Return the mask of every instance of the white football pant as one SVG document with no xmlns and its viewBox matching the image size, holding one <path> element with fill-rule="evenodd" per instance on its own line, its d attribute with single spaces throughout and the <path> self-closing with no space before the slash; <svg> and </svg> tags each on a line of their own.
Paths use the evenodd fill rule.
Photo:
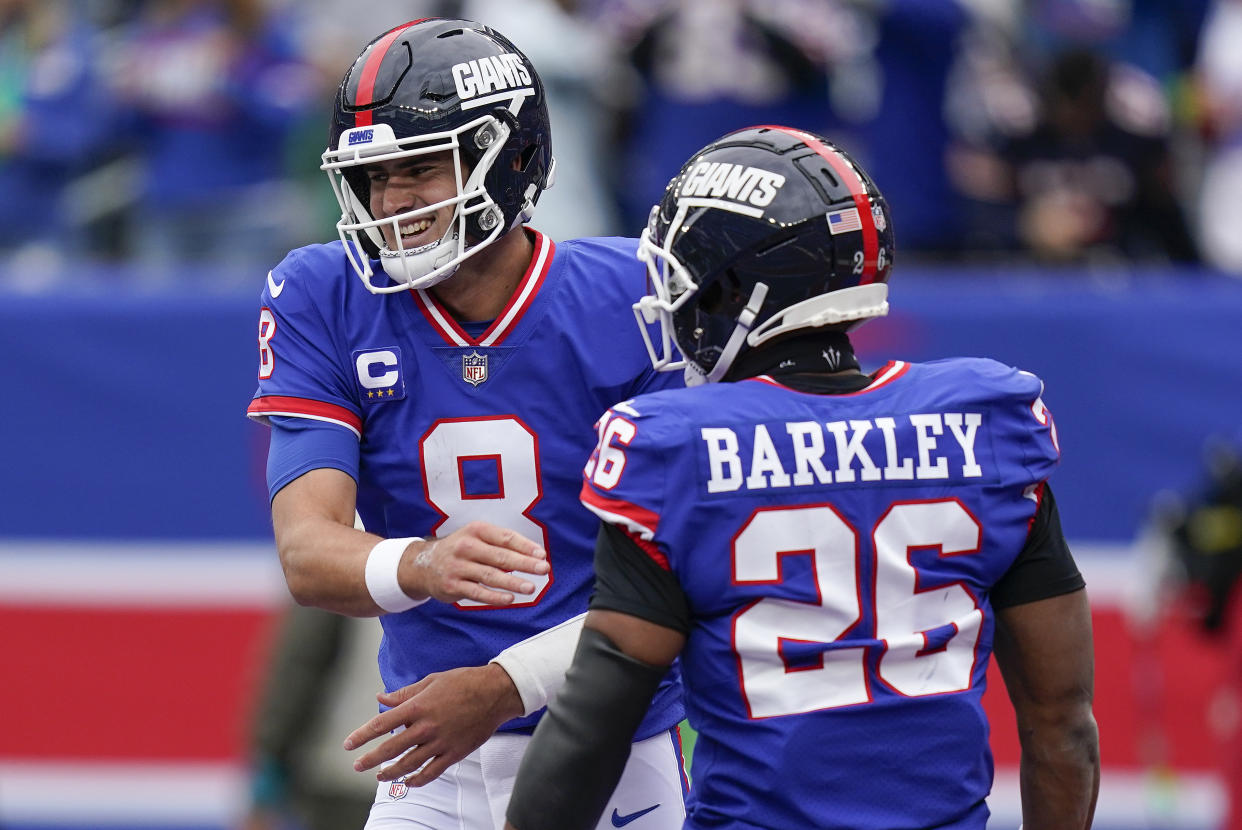
<svg viewBox="0 0 1242 830">
<path fill-rule="evenodd" d="M 365 830 L 503 830 L 507 805 L 512 792 L 521 758 L 531 738 L 523 734 L 497 733 L 478 749 L 447 769 L 438 779 L 421 788 L 408 787 L 400 782 L 380 782 Z M 598 824 L 598 830 L 626 827 L 632 830 L 681 830 L 685 816 L 684 799 L 686 788 L 679 732 L 675 728 L 634 744 L 624 773 Z"/>
</svg>

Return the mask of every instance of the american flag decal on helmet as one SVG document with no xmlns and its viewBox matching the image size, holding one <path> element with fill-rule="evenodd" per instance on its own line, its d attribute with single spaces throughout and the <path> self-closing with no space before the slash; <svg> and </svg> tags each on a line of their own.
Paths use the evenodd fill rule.
<svg viewBox="0 0 1242 830">
<path fill-rule="evenodd" d="M 827 213 L 827 219 L 830 232 L 833 235 L 846 232 L 861 231 L 862 225 L 857 208 L 852 207 Z"/>
</svg>

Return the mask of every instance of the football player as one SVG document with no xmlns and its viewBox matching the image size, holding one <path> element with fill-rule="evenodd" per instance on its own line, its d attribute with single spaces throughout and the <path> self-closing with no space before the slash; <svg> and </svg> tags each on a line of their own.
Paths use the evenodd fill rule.
<svg viewBox="0 0 1242 830">
<path fill-rule="evenodd" d="M 380 615 L 384 633 L 380 654 L 384 711 L 345 740 L 351 750 L 383 736 L 354 765 L 361 770 L 383 765 L 368 828 L 500 827 L 517 764 L 544 706 L 569 666 L 591 583 L 596 518 L 578 502 L 581 468 L 594 443 L 591 425 L 613 402 L 670 386 L 670 379 L 652 370 L 627 308 L 644 293 L 646 272 L 635 256 L 638 240 L 589 238 L 558 243 L 524 225 L 554 173 L 543 85 L 524 54 L 495 30 L 463 20 L 424 19 L 385 32 L 361 53 L 338 88 L 324 165 L 341 206 L 340 241 L 293 250 L 267 277 L 259 323 L 259 388 L 247 412 L 272 427 L 268 474 L 275 539 L 289 588 L 297 601 L 354 616 Z M 676 673 L 669 675 L 642 721 L 618 799 L 649 798 L 660 804 L 646 823 L 653 827 L 680 827 L 685 787 L 676 725 L 683 715 Z M 353 528 L 355 507 L 367 531 Z"/>
<path fill-rule="evenodd" d="M 886 311 L 894 238 L 888 207 L 868 175 L 842 150 L 812 134 L 773 125 L 735 132 L 700 150 L 671 182 L 639 243 L 655 292 L 634 305 L 656 367 L 687 370 L 691 388 L 643 395 L 614 406 L 598 423 L 599 443 L 584 472 L 583 502 L 603 520 L 596 548 L 596 590 L 568 679 L 535 733 L 508 809 L 509 827 L 523 830 L 589 828 L 607 804 L 635 729 L 673 659 L 681 655 L 689 721 L 699 730 L 687 828 L 984 829 L 993 771 L 982 699 L 988 660 L 995 653 L 1015 709 L 1022 747 L 1022 802 L 1026 830 L 1088 828 L 1092 819 L 1099 777 L 1097 732 L 1092 710 L 1093 658 L 1090 616 L 1083 580 L 1066 545 L 1047 478 L 1058 462 L 1057 434 L 1037 377 L 990 360 L 892 361 L 870 374 L 860 370 L 848 332 Z"/>
</svg>

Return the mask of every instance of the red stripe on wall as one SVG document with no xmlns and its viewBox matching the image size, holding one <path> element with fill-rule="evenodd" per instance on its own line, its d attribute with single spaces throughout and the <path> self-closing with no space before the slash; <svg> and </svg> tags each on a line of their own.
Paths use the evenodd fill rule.
<svg viewBox="0 0 1242 830">
<path fill-rule="evenodd" d="M 4 682 L 0 684 L 0 711 L 5 712 L 4 729 L 0 729 L 0 759 L 234 760 L 246 757 L 248 721 L 274 621 L 274 612 L 255 610 L 205 610 L 77 609 L 0 605 L 0 631 L 4 631 Z"/>
<path fill-rule="evenodd" d="M 1219 729 L 1212 724 L 1213 713 L 1220 710 L 1219 698 L 1232 680 L 1227 651 L 1201 634 L 1187 620 L 1168 617 L 1153 621 L 1149 634 L 1135 628 L 1120 609 L 1093 607 L 1095 674 L 1094 714 L 1099 728 L 1102 764 L 1122 768 L 1164 768 L 1204 771 L 1219 768 L 1226 751 Z M 997 764 L 1016 765 L 1020 755 L 1014 715 L 994 660 L 990 663 L 984 703 L 991 726 L 991 744 Z"/>
</svg>

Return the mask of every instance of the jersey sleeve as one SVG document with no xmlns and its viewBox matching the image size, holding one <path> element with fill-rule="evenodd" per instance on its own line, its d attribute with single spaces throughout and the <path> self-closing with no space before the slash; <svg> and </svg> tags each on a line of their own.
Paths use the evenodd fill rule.
<svg viewBox="0 0 1242 830">
<path fill-rule="evenodd" d="M 330 277 L 333 263 L 326 255 L 311 248 L 292 251 L 267 277 L 261 300 L 258 328 L 259 365 L 257 390 L 247 410 L 247 416 L 264 423 L 273 415 L 304 418 L 338 424 L 361 438 L 361 408 L 338 344 L 343 322 L 326 316 L 325 309 L 341 309 L 344 298 L 333 293 L 343 290 Z"/>
<path fill-rule="evenodd" d="M 1044 383 L 1033 374 L 991 361 L 979 361 L 976 365 L 978 383 L 973 385 L 987 395 L 986 407 L 991 410 L 989 418 L 993 425 L 993 446 L 1000 463 L 1004 485 L 1026 488 L 1038 485 L 1051 475 L 1060 462 L 1060 448 L 1056 425 L 1051 412 L 1043 401 Z"/>
<path fill-rule="evenodd" d="M 1044 481 L 1053 471 L 1060 462 L 1060 446 L 1055 421 L 1051 411 L 1043 401 L 1044 384 L 1036 375 L 1019 370 L 1018 375 L 1026 386 L 1018 401 L 1022 406 L 1020 418 L 1027 419 L 1027 440 L 1023 448 L 1026 455 L 1025 464 L 1035 480 Z"/>
<path fill-rule="evenodd" d="M 660 518 L 665 508 L 666 469 L 670 448 L 662 435 L 666 430 L 662 419 L 652 412 L 653 403 L 640 399 L 616 404 L 596 424 L 598 444 L 585 466 L 581 502 L 605 522 L 624 530 L 658 562 L 667 568 L 667 560 L 656 544 Z"/>
<path fill-rule="evenodd" d="M 1027 539 L 1022 551 L 1006 573 L 992 588 L 991 601 L 994 608 L 1001 609 L 1065 594 L 1084 588 L 1085 582 L 1072 555 L 1064 536 L 1051 487 L 1046 482 L 1037 488 L 1038 507 L 1031 521 Z"/>
<path fill-rule="evenodd" d="M 611 610 L 637 617 L 686 634 L 691 631 L 691 614 L 688 601 L 676 575 L 649 554 L 650 546 L 637 540 L 627 532 L 611 524 L 602 523 L 597 538 L 594 561 L 596 582 L 590 605 L 591 609 Z"/>
</svg>

